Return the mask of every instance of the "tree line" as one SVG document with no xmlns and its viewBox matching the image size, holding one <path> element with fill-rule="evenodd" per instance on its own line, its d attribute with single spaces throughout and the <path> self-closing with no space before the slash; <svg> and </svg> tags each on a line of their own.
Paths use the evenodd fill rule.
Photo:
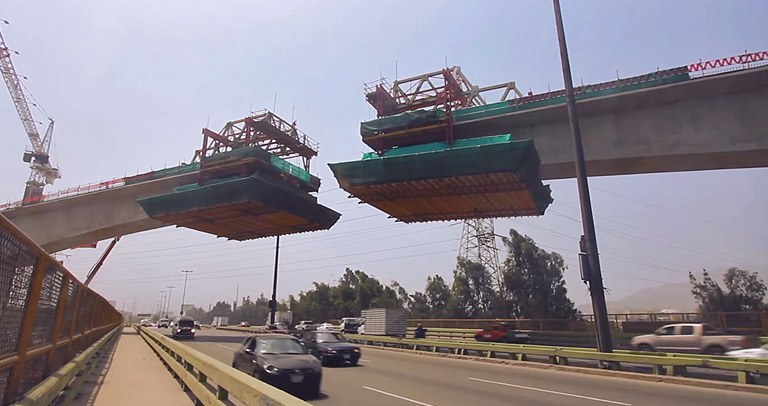
<svg viewBox="0 0 768 406">
<path fill-rule="evenodd" d="M 320 321 L 359 316 L 362 310 L 370 308 L 405 308 L 412 318 L 546 318 L 573 319 L 579 315 L 573 303 L 568 297 L 563 274 L 566 268 L 565 262 L 560 254 L 543 250 L 535 244 L 534 240 L 511 229 L 508 236 L 502 239 L 507 255 L 498 274 L 494 275 L 484 265 L 460 258 L 453 273 L 453 281 L 447 281 L 438 274 L 427 276 L 424 290 L 410 293 L 395 280 L 385 284 L 362 270 L 345 269 L 343 275 L 333 284 L 314 282 L 312 288 L 279 303 L 278 310 L 291 310 L 295 321 L 306 319 Z M 187 315 L 208 323 L 214 316 L 229 316 L 231 324 L 241 321 L 262 324 L 268 315 L 268 299 L 262 295 L 254 300 L 246 296 L 235 309 L 230 303 L 220 301 L 207 312 L 200 308 L 188 310 Z"/>
<path fill-rule="evenodd" d="M 563 275 L 567 267 L 562 255 L 539 248 L 533 239 L 511 228 L 508 237 L 502 238 L 506 256 L 497 275 L 479 263 L 459 258 L 451 282 L 438 274 L 427 276 L 423 290 L 410 293 L 396 281 L 385 283 L 361 270 L 346 269 L 341 277 L 334 283 L 314 282 L 311 289 L 292 295 L 278 304 L 278 311 L 292 310 L 294 321 L 301 320 L 323 321 L 359 316 L 362 310 L 370 308 L 405 308 L 411 318 L 513 318 L 536 319 L 575 319 L 581 316 L 568 296 Z M 767 291 L 765 283 L 755 273 L 732 267 L 724 275 L 725 289 L 714 281 L 705 269 L 701 281 L 689 272 L 693 296 L 702 312 L 761 310 L 768 310 L 764 300 Z M 262 293 L 258 298 L 244 297 L 236 306 L 220 300 L 208 312 L 201 308 L 189 309 L 186 314 L 207 324 L 216 316 L 229 316 L 231 324 L 246 321 L 255 324 L 263 324 L 269 315 L 268 300 Z"/>
</svg>

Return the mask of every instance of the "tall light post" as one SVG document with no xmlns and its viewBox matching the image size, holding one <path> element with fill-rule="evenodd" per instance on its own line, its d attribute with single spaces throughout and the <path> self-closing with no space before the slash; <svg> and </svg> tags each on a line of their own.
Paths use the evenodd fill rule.
<svg viewBox="0 0 768 406">
<path fill-rule="evenodd" d="M 566 103 L 574 144 L 575 163 L 583 229 L 584 234 L 581 240 L 580 266 L 583 280 L 588 282 L 596 324 L 598 352 L 612 352 L 613 347 L 608 321 L 603 282 L 599 260 L 598 249 L 587 177 L 586 166 L 577 112 L 571 72 L 560 6 L 559 0 L 553 0 L 562 69 L 565 85 Z"/>
<path fill-rule="evenodd" d="M 170 290 L 168 292 L 168 296 L 166 306 L 164 310 L 165 316 L 166 317 L 168 317 L 168 311 L 170 308 L 170 301 L 172 290 L 176 286 L 165 286 Z"/>
<path fill-rule="evenodd" d="M 279 251 L 280 241 L 280 235 L 277 235 L 276 242 L 275 254 L 274 269 L 273 282 L 272 295 L 269 303 L 270 313 L 269 321 L 270 319 L 270 324 L 275 324 L 275 315 L 277 306 L 276 295 L 277 286 L 278 270 Z"/>
<path fill-rule="evenodd" d="M 164 310 L 165 304 L 165 296 L 167 292 L 163 290 L 164 291 L 160 291 L 160 298 L 157 305 L 157 311 L 158 319 L 162 317 L 162 314 Z"/>
<path fill-rule="evenodd" d="M 183 292 L 180 310 L 180 315 L 184 315 L 184 307 L 185 296 L 187 284 L 187 280 L 188 274 L 194 272 L 190 270 L 182 270 L 181 272 L 185 273 L 185 278 L 184 283 Z"/>
</svg>

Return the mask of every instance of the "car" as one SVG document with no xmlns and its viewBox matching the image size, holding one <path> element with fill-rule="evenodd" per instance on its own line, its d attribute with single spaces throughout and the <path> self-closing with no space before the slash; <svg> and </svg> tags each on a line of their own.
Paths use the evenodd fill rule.
<svg viewBox="0 0 768 406">
<path fill-rule="evenodd" d="M 641 351 L 652 351 L 656 350 L 672 352 L 700 353 L 710 355 L 723 355 L 727 352 L 751 347 L 755 344 L 755 339 L 751 337 L 730 334 L 705 323 L 679 323 L 662 326 L 652 334 L 641 335 L 632 338 L 630 342 L 634 349 Z"/>
<path fill-rule="evenodd" d="M 311 332 L 305 332 L 302 342 L 309 352 L 318 358 L 324 366 L 332 363 L 339 364 L 349 363 L 353 366 L 357 365 L 361 356 L 361 352 L 360 347 L 351 343 L 340 333 L 328 331 L 313 331 Z"/>
<path fill-rule="evenodd" d="M 764 359 L 768 359 L 768 344 L 766 344 L 757 348 L 752 348 L 736 350 L 727 352 L 725 355 L 730 357 L 741 358 L 749 358 Z"/>
<path fill-rule="evenodd" d="M 170 325 L 170 320 L 166 318 L 161 318 L 158 322 L 157 328 L 168 328 Z"/>
<path fill-rule="evenodd" d="M 335 331 L 337 327 L 330 323 L 322 323 L 317 327 L 317 331 Z"/>
<path fill-rule="evenodd" d="M 358 328 L 362 323 L 362 319 L 355 317 L 345 317 L 347 318 L 342 318 L 340 326 L 339 325 L 341 333 L 350 333 L 354 334 L 357 333 Z"/>
<path fill-rule="evenodd" d="M 192 318 L 188 317 L 182 317 L 176 323 L 175 327 L 171 328 L 172 338 L 194 338 L 196 330 L 195 326 L 195 322 Z"/>
<path fill-rule="evenodd" d="M 510 324 L 502 322 L 503 323 L 493 323 L 490 327 L 477 331 L 474 336 L 474 339 L 478 341 L 490 342 L 513 343 L 526 343 L 530 340 L 530 336 L 526 333 L 516 329 Z"/>
<path fill-rule="evenodd" d="M 315 324 L 312 320 L 301 320 L 295 327 L 296 330 L 305 331 L 310 331 L 316 329 L 317 326 Z"/>
<path fill-rule="evenodd" d="M 288 330 L 287 326 L 283 323 L 275 323 L 273 324 L 269 324 L 265 325 L 267 332 L 272 333 L 287 334 Z"/>
<path fill-rule="evenodd" d="M 235 352 L 232 364 L 233 367 L 287 392 L 314 398 L 319 395 L 322 378 L 322 363 L 315 356 L 311 355 L 298 339 L 290 335 L 278 334 L 258 334 L 246 338 Z"/>
<path fill-rule="evenodd" d="M 145 327 L 147 327 L 151 325 L 151 323 L 150 319 L 142 319 L 140 322 L 140 326 Z"/>
<path fill-rule="evenodd" d="M 248 322 L 246 321 L 242 321 L 237 325 L 240 327 L 249 327 L 252 325 Z"/>
</svg>

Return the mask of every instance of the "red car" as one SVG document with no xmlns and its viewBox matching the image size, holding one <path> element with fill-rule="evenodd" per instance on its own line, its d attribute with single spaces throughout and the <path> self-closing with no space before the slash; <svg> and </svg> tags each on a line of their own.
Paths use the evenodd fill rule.
<svg viewBox="0 0 768 406">
<path fill-rule="evenodd" d="M 478 341 L 498 342 L 505 343 L 527 343 L 530 338 L 528 334 L 515 329 L 511 325 L 504 323 L 495 323 L 490 327 L 476 332 L 474 338 Z"/>
</svg>

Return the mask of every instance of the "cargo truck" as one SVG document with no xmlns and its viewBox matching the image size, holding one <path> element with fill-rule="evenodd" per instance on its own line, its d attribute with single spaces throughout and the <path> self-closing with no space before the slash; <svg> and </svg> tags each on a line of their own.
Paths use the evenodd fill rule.
<svg viewBox="0 0 768 406">
<path fill-rule="evenodd" d="M 407 314 L 405 309 L 391 309 L 380 308 L 374 309 L 362 310 L 361 315 L 363 319 L 363 326 L 364 334 L 371 335 L 393 336 L 398 337 L 405 337 L 407 333 Z"/>
<path fill-rule="evenodd" d="M 228 324 L 228 317 L 224 316 L 217 316 L 213 318 L 212 326 L 216 327 L 220 327 L 227 326 Z"/>
<path fill-rule="evenodd" d="M 283 323 L 288 327 L 292 326 L 292 312 L 290 311 L 276 311 L 275 314 L 275 323 Z"/>
</svg>

